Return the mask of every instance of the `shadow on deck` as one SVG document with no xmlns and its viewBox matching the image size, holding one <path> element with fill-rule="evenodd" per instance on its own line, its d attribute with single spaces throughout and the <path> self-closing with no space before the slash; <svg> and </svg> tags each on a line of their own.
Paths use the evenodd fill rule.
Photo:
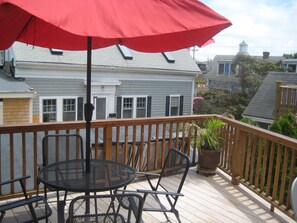
<svg viewBox="0 0 297 223">
<path fill-rule="evenodd" d="M 236 186 L 232 185 L 230 181 L 230 177 L 220 171 L 214 176 L 206 177 L 196 173 L 196 168 L 191 168 L 188 175 L 182 192 L 183 192 L 185 196 L 180 198 L 177 205 L 183 223 L 198 223 L 202 222 L 221 223 L 237 222 L 244 223 L 266 222 L 273 223 L 279 222 L 283 223 L 288 222 L 294 222 L 294 220 L 290 218 L 275 208 L 275 212 L 270 212 L 270 205 L 262 199 L 248 191 L 242 185 Z M 148 223 L 155 223 L 166 222 L 165 216 L 161 213 L 145 212 L 143 214 L 143 220 Z M 56 204 L 55 199 L 55 194 L 51 194 L 49 197 L 50 202 L 53 212 L 49 222 L 53 223 L 57 222 Z M 23 214 L 26 210 L 16 209 L 14 213 L 12 212 L 6 214 L 6 217 L 3 222 L 18 222 L 16 217 L 21 213 Z M 130 184 L 128 189 L 144 188 L 148 188 L 146 182 L 141 181 Z M 67 219 L 68 211 L 68 207 L 71 197 L 82 195 L 77 193 L 73 193 L 68 196 L 68 198 L 65 216 Z M 168 214 L 173 222 L 177 222 L 173 214 Z M 168 180 L 174 184 L 175 178 L 171 176 Z"/>
</svg>

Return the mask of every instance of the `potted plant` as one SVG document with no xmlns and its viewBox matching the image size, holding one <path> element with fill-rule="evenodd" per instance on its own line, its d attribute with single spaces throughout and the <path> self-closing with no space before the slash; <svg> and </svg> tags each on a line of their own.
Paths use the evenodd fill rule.
<svg viewBox="0 0 297 223">
<path fill-rule="evenodd" d="M 185 126 L 191 135 L 191 141 L 192 145 L 196 147 L 199 151 L 199 156 L 197 168 L 197 172 L 206 175 L 206 176 L 211 175 L 216 173 L 217 166 L 220 162 L 221 146 L 223 139 L 221 129 L 221 127 L 225 125 L 225 123 L 219 119 L 215 118 L 204 120 L 201 126 L 195 123 L 190 123 Z"/>
</svg>

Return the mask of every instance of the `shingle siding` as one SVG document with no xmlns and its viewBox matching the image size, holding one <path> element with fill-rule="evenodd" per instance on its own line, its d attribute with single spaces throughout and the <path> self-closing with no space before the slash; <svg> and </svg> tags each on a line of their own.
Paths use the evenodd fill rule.
<svg viewBox="0 0 297 223">
<path fill-rule="evenodd" d="M 39 115 L 39 101 L 40 96 L 47 96 L 45 97 L 54 96 L 68 96 L 85 97 L 85 93 L 86 87 L 83 83 L 83 80 L 75 79 L 56 79 L 44 78 L 40 79 L 34 78 L 27 78 L 26 81 L 37 93 L 36 97 L 33 101 L 33 114 L 35 115 Z"/>
<path fill-rule="evenodd" d="M 3 123 L 4 125 L 8 124 L 25 123 L 30 123 L 30 99 L 26 98 L 22 99 L 16 99 L 12 98 L 10 99 L 3 99 Z"/>
<path fill-rule="evenodd" d="M 183 102 L 183 115 L 191 115 L 191 102 L 192 96 L 191 94 L 192 82 L 186 81 L 134 81 L 128 80 L 130 81 L 121 81 L 121 86 L 118 86 L 117 89 L 116 97 L 128 95 L 143 95 L 152 96 L 152 105 L 151 116 L 154 117 L 161 116 L 165 116 L 166 96 L 173 95 L 184 95 Z M 116 103 L 115 106 L 116 108 Z"/>
</svg>

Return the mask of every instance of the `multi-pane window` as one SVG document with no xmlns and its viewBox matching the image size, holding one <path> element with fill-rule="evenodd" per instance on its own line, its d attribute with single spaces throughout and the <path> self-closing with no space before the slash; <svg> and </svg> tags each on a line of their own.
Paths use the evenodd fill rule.
<svg viewBox="0 0 297 223">
<path fill-rule="evenodd" d="M 63 121 L 75 121 L 76 119 L 76 99 L 63 99 Z"/>
<path fill-rule="evenodd" d="M 291 72 L 297 72 L 296 68 L 296 64 L 288 64 L 288 71 Z"/>
<path fill-rule="evenodd" d="M 224 74 L 224 64 L 222 63 L 219 64 L 218 74 L 220 75 Z"/>
<path fill-rule="evenodd" d="M 56 99 L 45 99 L 47 100 L 43 100 L 43 122 L 52 122 L 57 120 L 57 103 Z"/>
<path fill-rule="evenodd" d="M 135 118 L 146 117 L 147 115 L 147 97 L 143 97 L 131 96 L 129 97 L 123 97 L 122 100 L 122 118 Z"/>
<path fill-rule="evenodd" d="M 172 96 L 170 99 L 170 116 L 175 116 L 179 115 L 179 105 L 180 97 L 178 96 Z"/>
<path fill-rule="evenodd" d="M 226 76 L 234 74 L 233 64 L 231 63 L 220 63 L 218 69 L 218 74 L 221 75 L 228 75 Z"/>
<path fill-rule="evenodd" d="M 81 100 L 77 100 L 81 98 L 74 97 L 68 96 L 66 97 L 40 97 L 40 119 L 43 122 L 65 121 L 73 121 L 78 120 L 78 117 L 82 117 L 81 113 L 84 111 L 81 109 L 83 105 Z"/>
<path fill-rule="evenodd" d="M 146 97 L 139 97 L 141 98 L 137 98 L 136 114 L 136 118 L 141 117 L 146 117 Z"/>
<path fill-rule="evenodd" d="M 132 118 L 133 116 L 133 98 L 123 98 L 123 118 Z"/>
</svg>

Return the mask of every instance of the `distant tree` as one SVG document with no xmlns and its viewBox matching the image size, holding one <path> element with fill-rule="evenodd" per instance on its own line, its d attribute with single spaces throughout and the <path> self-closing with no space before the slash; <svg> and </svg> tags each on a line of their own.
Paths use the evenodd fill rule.
<svg viewBox="0 0 297 223">
<path fill-rule="evenodd" d="M 241 115 L 246 107 L 250 100 L 246 94 L 241 93 L 235 94 L 231 94 L 230 91 L 223 89 L 215 88 L 211 88 L 206 92 L 200 95 L 204 98 L 203 105 L 202 103 L 198 109 L 194 109 L 194 113 L 199 114 L 218 114 L 223 115 L 228 114 L 235 118 L 235 119 L 239 120 L 243 117 Z"/>
<path fill-rule="evenodd" d="M 234 69 L 237 69 L 235 73 L 237 74 L 237 77 L 239 77 L 240 81 L 241 88 L 243 93 L 247 93 L 251 96 L 253 96 L 262 82 L 268 74 L 269 72 L 274 71 L 283 71 L 286 69 L 282 66 L 281 65 L 281 61 L 274 63 L 268 60 L 259 59 L 245 54 L 237 54 L 234 59 L 233 61 Z M 249 89 L 249 91 L 246 90 Z"/>
<path fill-rule="evenodd" d="M 283 57 L 287 59 L 297 59 L 297 53 L 293 53 L 295 54 L 283 54 Z"/>
</svg>

